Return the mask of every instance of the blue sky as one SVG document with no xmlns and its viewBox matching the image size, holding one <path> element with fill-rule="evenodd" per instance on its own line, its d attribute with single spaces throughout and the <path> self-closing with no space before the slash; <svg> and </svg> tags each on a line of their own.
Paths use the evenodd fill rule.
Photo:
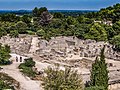
<svg viewBox="0 0 120 90">
<path fill-rule="evenodd" d="M 111 5 L 118 3 L 120 3 L 120 0 L 0 0 L 0 10 L 14 10 L 12 9 L 16 10 L 27 9 L 29 10 L 34 8 L 35 7 L 46 7 L 50 10 L 72 10 L 70 9 L 75 10 L 73 9 L 78 10 L 86 10 L 84 9 L 91 10 L 99 10 L 100 8 L 104 8 Z"/>
</svg>

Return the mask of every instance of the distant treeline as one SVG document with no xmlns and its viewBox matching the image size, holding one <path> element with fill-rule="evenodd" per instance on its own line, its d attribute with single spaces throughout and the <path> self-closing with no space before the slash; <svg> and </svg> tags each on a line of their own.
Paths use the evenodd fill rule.
<svg viewBox="0 0 120 90">
<path fill-rule="evenodd" d="M 28 14 L 32 14 L 32 10 L 0 10 L 0 14 L 14 14 L 21 15 Z"/>
<path fill-rule="evenodd" d="M 97 12 L 97 10 L 50 10 L 49 12 L 53 14 L 57 12 L 58 14 L 58 12 L 64 14 L 66 16 L 78 16 L 92 12 L 90 13 L 95 12 Z"/>
<path fill-rule="evenodd" d="M 77 16 L 81 15 L 92 12 L 98 12 L 94 10 L 49 10 L 50 13 L 53 14 L 57 12 L 64 14 L 66 16 Z M 32 14 L 32 10 L 0 10 L 0 14 L 14 14 L 21 15 L 28 14 Z"/>
</svg>

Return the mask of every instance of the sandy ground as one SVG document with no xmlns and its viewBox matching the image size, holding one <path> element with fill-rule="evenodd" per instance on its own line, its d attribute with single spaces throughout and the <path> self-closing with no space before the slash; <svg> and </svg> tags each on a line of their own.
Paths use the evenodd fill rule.
<svg viewBox="0 0 120 90">
<path fill-rule="evenodd" d="M 0 66 L 4 69 L 0 71 L 1 72 L 3 72 L 7 74 L 12 77 L 20 83 L 20 88 L 21 86 L 20 90 L 43 90 L 41 86 L 40 85 L 40 81 L 35 81 L 30 79 L 22 74 L 19 70 L 18 68 L 17 70 L 17 68 L 19 64 L 20 63 L 13 63 L 12 65 L 6 66 Z"/>
</svg>

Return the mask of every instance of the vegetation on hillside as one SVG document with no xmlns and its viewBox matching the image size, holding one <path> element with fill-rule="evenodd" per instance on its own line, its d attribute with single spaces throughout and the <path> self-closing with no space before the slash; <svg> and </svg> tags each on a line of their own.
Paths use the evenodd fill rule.
<svg viewBox="0 0 120 90">
<path fill-rule="evenodd" d="M 86 17 L 90 18 L 94 18 L 98 20 L 104 20 L 102 19 L 111 20 L 112 20 L 114 24 L 115 22 L 120 20 L 120 12 L 119 14 L 120 10 L 120 4 L 118 3 L 112 6 L 106 7 L 108 8 L 103 8 L 99 11 L 97 12 L 93 12 L 86 14 Z"/>
<path fill-rule="evenodd" d="M 120 34 L 115 36 L 114 36 L 111 41 L 111 42 L 114 46 L 114 49 L 116 49 L 116 51 L 120 51 Z"/>
<path fill-rule="evenodd" d="M 0 17 L 0 37 L 1 37 L 8 34 L 12 37 L 18 37 L 20 33 L 21 34 L 35 34 L 43 38 L 44 39 L 48 40 L 52 37 L 61 36 L 75 36 L 81 39 L 92 39 L 98 41 L 106 41 L 111 42 L 112 39 L 112 43 L 119 52 L 120 50 L 119 43 L 115 44 L 120 41 L 117 39 L 115 39 L 116 40 L 118 41 L 114 42 L 114 39 L 114 38 L 120 35 L 120 10 L 120 4 L 116 4 L 107 8 L 101 9 L 100 11 L 96 12 L 92 12 L 81 14 L 75 16 L 67 14 L 67 15 L 63 13 L 58 12 L 54 13 L 50 13 L 45 6 L 40 8 L 35 7 L 33 10 L 32 15 L 28 15 L 18 16 L 14 14 L 1 14 Z M 93 22 L 95 21 L 99 21 L 103 22 L 112 21 L 112 26 L 104 24 L 105 23 Z"/>
</svg>

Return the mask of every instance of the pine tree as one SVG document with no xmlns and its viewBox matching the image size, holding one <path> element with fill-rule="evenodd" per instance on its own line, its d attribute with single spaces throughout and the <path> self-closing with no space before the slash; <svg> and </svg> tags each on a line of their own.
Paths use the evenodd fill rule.
<svg viewBox="0 0 120 90">
<path fill-rule="evenodd" d="M 108 90 L 108 74 L 107 65 L 105 61 L 104 51 L 105 47 L 101 50 L 100 57 L 100 59 L 97 58 L 99 57 L 96 58 L 95 63 L 92 64 L 91 77 L 91 85 L 94 86 L 102 86 L 106 89 L 104 90 Z"/>
</svg>

